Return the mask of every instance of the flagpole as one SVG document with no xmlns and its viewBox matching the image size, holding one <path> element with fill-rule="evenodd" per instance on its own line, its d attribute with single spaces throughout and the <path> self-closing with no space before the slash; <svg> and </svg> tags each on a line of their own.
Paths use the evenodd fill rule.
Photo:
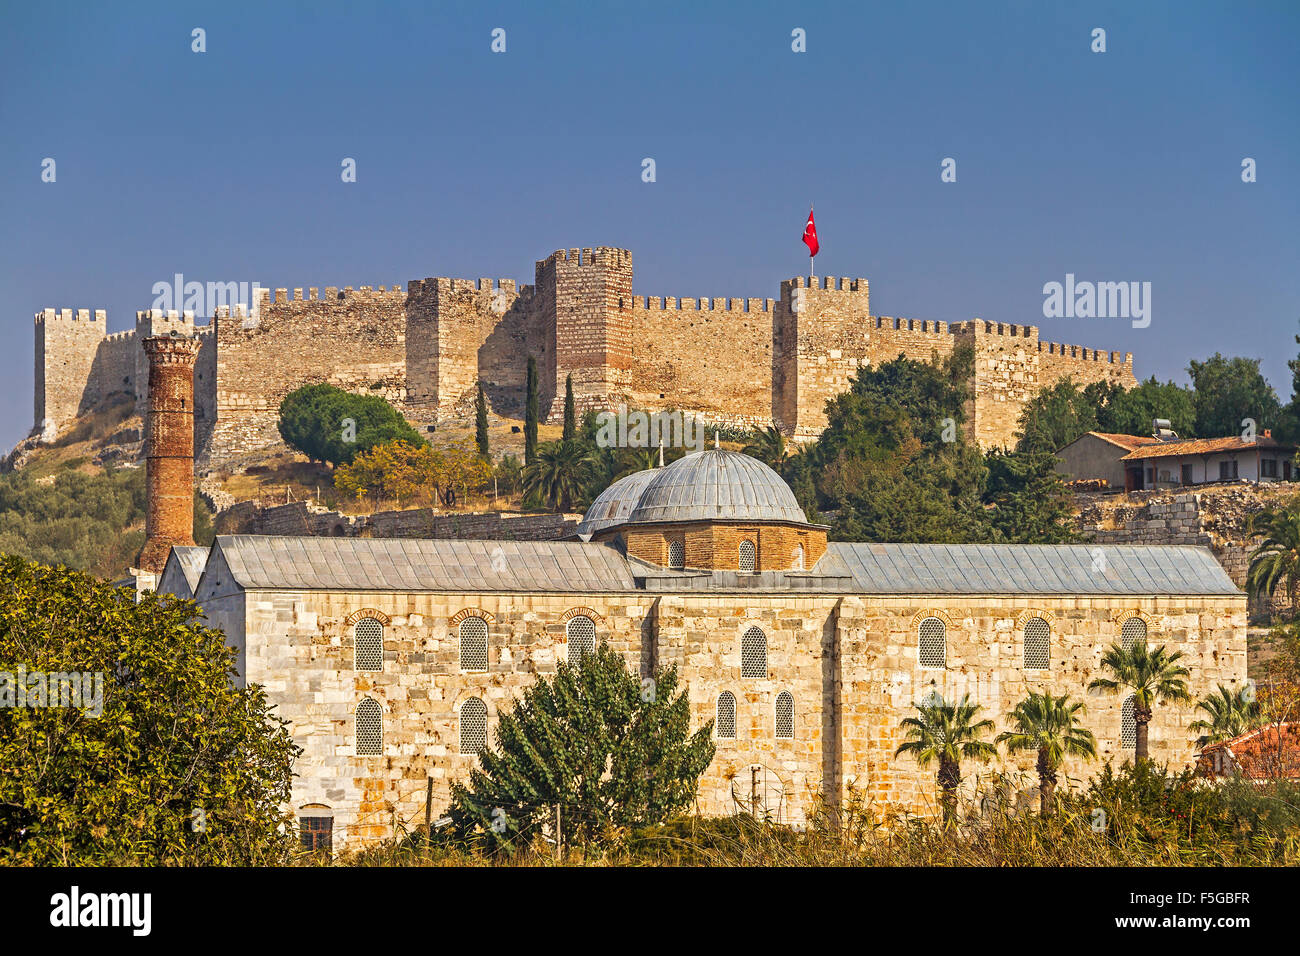
<svg viewBox="0 0 1300 956">
<path fill-rule="evenodd" d="M 812 281 L 815 277 L 815 253 L 811 253 L 810 249 L 810 273 L 809 278 L 811 287 Z M 810 218 L 812 217 L 815 211 L 815 205 L 810 201 Z"/>
</svg>

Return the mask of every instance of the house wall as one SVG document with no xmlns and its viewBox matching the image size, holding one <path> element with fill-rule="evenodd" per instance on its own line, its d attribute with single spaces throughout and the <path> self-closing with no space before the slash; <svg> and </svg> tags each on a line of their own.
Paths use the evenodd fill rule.
<svg viewBox="0 0 1300 956">
<path fill-rule="evenodd" d="M 1057 452 L 1058 463 L 1055 470 L 1068 480 L 1087 479 L 1105 479 L 1111 488 L 1123 489 L 1125 485 L 1125 464 L 1119 460 L 1128 450 L 1092 435 L 1084 435 Z"/>
</svg>

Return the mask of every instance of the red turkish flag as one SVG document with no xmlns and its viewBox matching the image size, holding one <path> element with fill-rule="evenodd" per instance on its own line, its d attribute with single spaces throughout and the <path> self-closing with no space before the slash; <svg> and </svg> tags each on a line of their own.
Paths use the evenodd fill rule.
<svg viewBox="0 0 1300 956">
<path fill-rule="evenodd" d="M 816 231 L 813 212 L 811 208 L 805 227 L 802 240 L 808 247 L 810 251 L 810 257 L 815 257 L 819 251 L 819 244 Z"/>
</svg>

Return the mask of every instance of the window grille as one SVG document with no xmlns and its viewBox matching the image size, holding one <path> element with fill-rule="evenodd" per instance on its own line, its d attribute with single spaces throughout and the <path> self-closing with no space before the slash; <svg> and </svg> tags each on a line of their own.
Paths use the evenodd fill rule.
<svg viewBox="0 0 1300 956">
<path fill-rule="evenodd" d="M 473 671 L 486 671 L 488 667 L 488 649 L 487 645 L 488 631 L 487 622 L 482 618 L 472 616 L 463 620 L 459 626 L 460 666 L 462 670 Z"/>
<path fill-rule="evenodd" d="M 1033 617 L 1025 625 L 1023 635 L 1023 665 L 1025 669 L 1048 669 L 1050 664 L 1050 628 L 1046 621 L 1038 617 Z"/>
<path fill-rule="evenodd" d="M 462 754 L 477 755 L 487 748 L 487 706 L 481 698 L 471 698 L 462 705 L 460 717 L 460 750 Z"/>
<path fill-rule="evenodd" d="M 756 548 L 754 542 L 750 540 L 743 540 L 739 546 L 739 570 L 742 572 L 751 573 L 755 571 L 756 567 Z"/>
<path fill-rule="evenodd" d="M 1123 700 L 1121 718 L 1121 748 L 1126 749 L 1134 749 L 1136 745 L 1136 739 L 1137 735 L 1135 714 L 1136 702 L 1134 695 L 1129 695 Z"/>
<path fill-rule="evenodd" d="M 775 715 L 776 737 L 780 739 L 792 739 L 794 734 L 793 696 L 788 692 L 782 691 L 777 698 L 775 708 Z"/>
<path fill-rule="evenodd" d="M 299 834 L 302 848 L 310 852 L 322 852 L 328 855 L 332 849 L 332 817 L 314 816 L 302 816 L 300 820 Z"/>
<path fill-rule="evenodd" d="M 684 541 L 678 537 L 669 541 L 669 566 L 674 569 L 682 569 L 685 565 L 685 548 Z"/>
<path fill-rule="evenodd" d="M 1131 650 L 1135 643 L 1139 641 L 1145 641 L 1147 634 L 1146 622 L 1136 616 L 1126 620 L 1122 625 L 1121 644 L 1124 650 Z"/>
<path fill-rule="evenodd" d="M 355 669 L 363 671 L 382 671 L 383 655 L 383 625 L 379 620 L 372 618 L 363 618 L 354 626 L 354 645 Z"/>
<path fill-rule="evenodd" d="M 583 655 L 594 652 L 595 646 L 595 624 L 589 617 L 579 615 L 571 618 L 566 627 L 567 646 L 567 659 L 570 664 L 576 664 Z"/>
<path fill-rule="evenodd" d="M 715 736 L 720 739 L 734 739 L 736 735 L 736 701 L 734 696 L 730 691 L 725 691 L 718 697 L 716 712 Z"/>
<path fill-rule="evenodd" d="M 742 637 L 742 678 L 765 679 L 768 675 L 767 652 L 767 637 L 760 627 L 755 626 L 748 629 Z"/>
<path fill-rule="evenodd" d="M 382 753 L 383 740 L 382 713 L 379 704 L 371 698 L 365 698 L 358 705 L 356 711 L 356 753 L 360 755 L 377 755 Z"/>
<path fill-rule="evenodd" d="M 927 617 L 919 625 L 919 643 L 918 652 L 919 662 L 922 667 L 946 667 L 946 626 L 939 618 Z"/>
</svg>

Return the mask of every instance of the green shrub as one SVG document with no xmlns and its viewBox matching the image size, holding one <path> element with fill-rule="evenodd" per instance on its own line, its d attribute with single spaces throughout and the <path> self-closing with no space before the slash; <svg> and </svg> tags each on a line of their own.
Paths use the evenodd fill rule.
<svg viewBox="0 0 1300 956">
<path fill-rule="evenodd" d="M 426 444 L 420 435 L 393 406 L 379 396 L 357 395 L 327 384 L 301 386 L 285 397 L 280 406 L 278 428 L 282 439 L 291 447 L 315 461 L 327 462 L 333 465 L 350 463 L 355 455 L 382 443 L 400 440 L 416 446 Z"/>
</svg>

